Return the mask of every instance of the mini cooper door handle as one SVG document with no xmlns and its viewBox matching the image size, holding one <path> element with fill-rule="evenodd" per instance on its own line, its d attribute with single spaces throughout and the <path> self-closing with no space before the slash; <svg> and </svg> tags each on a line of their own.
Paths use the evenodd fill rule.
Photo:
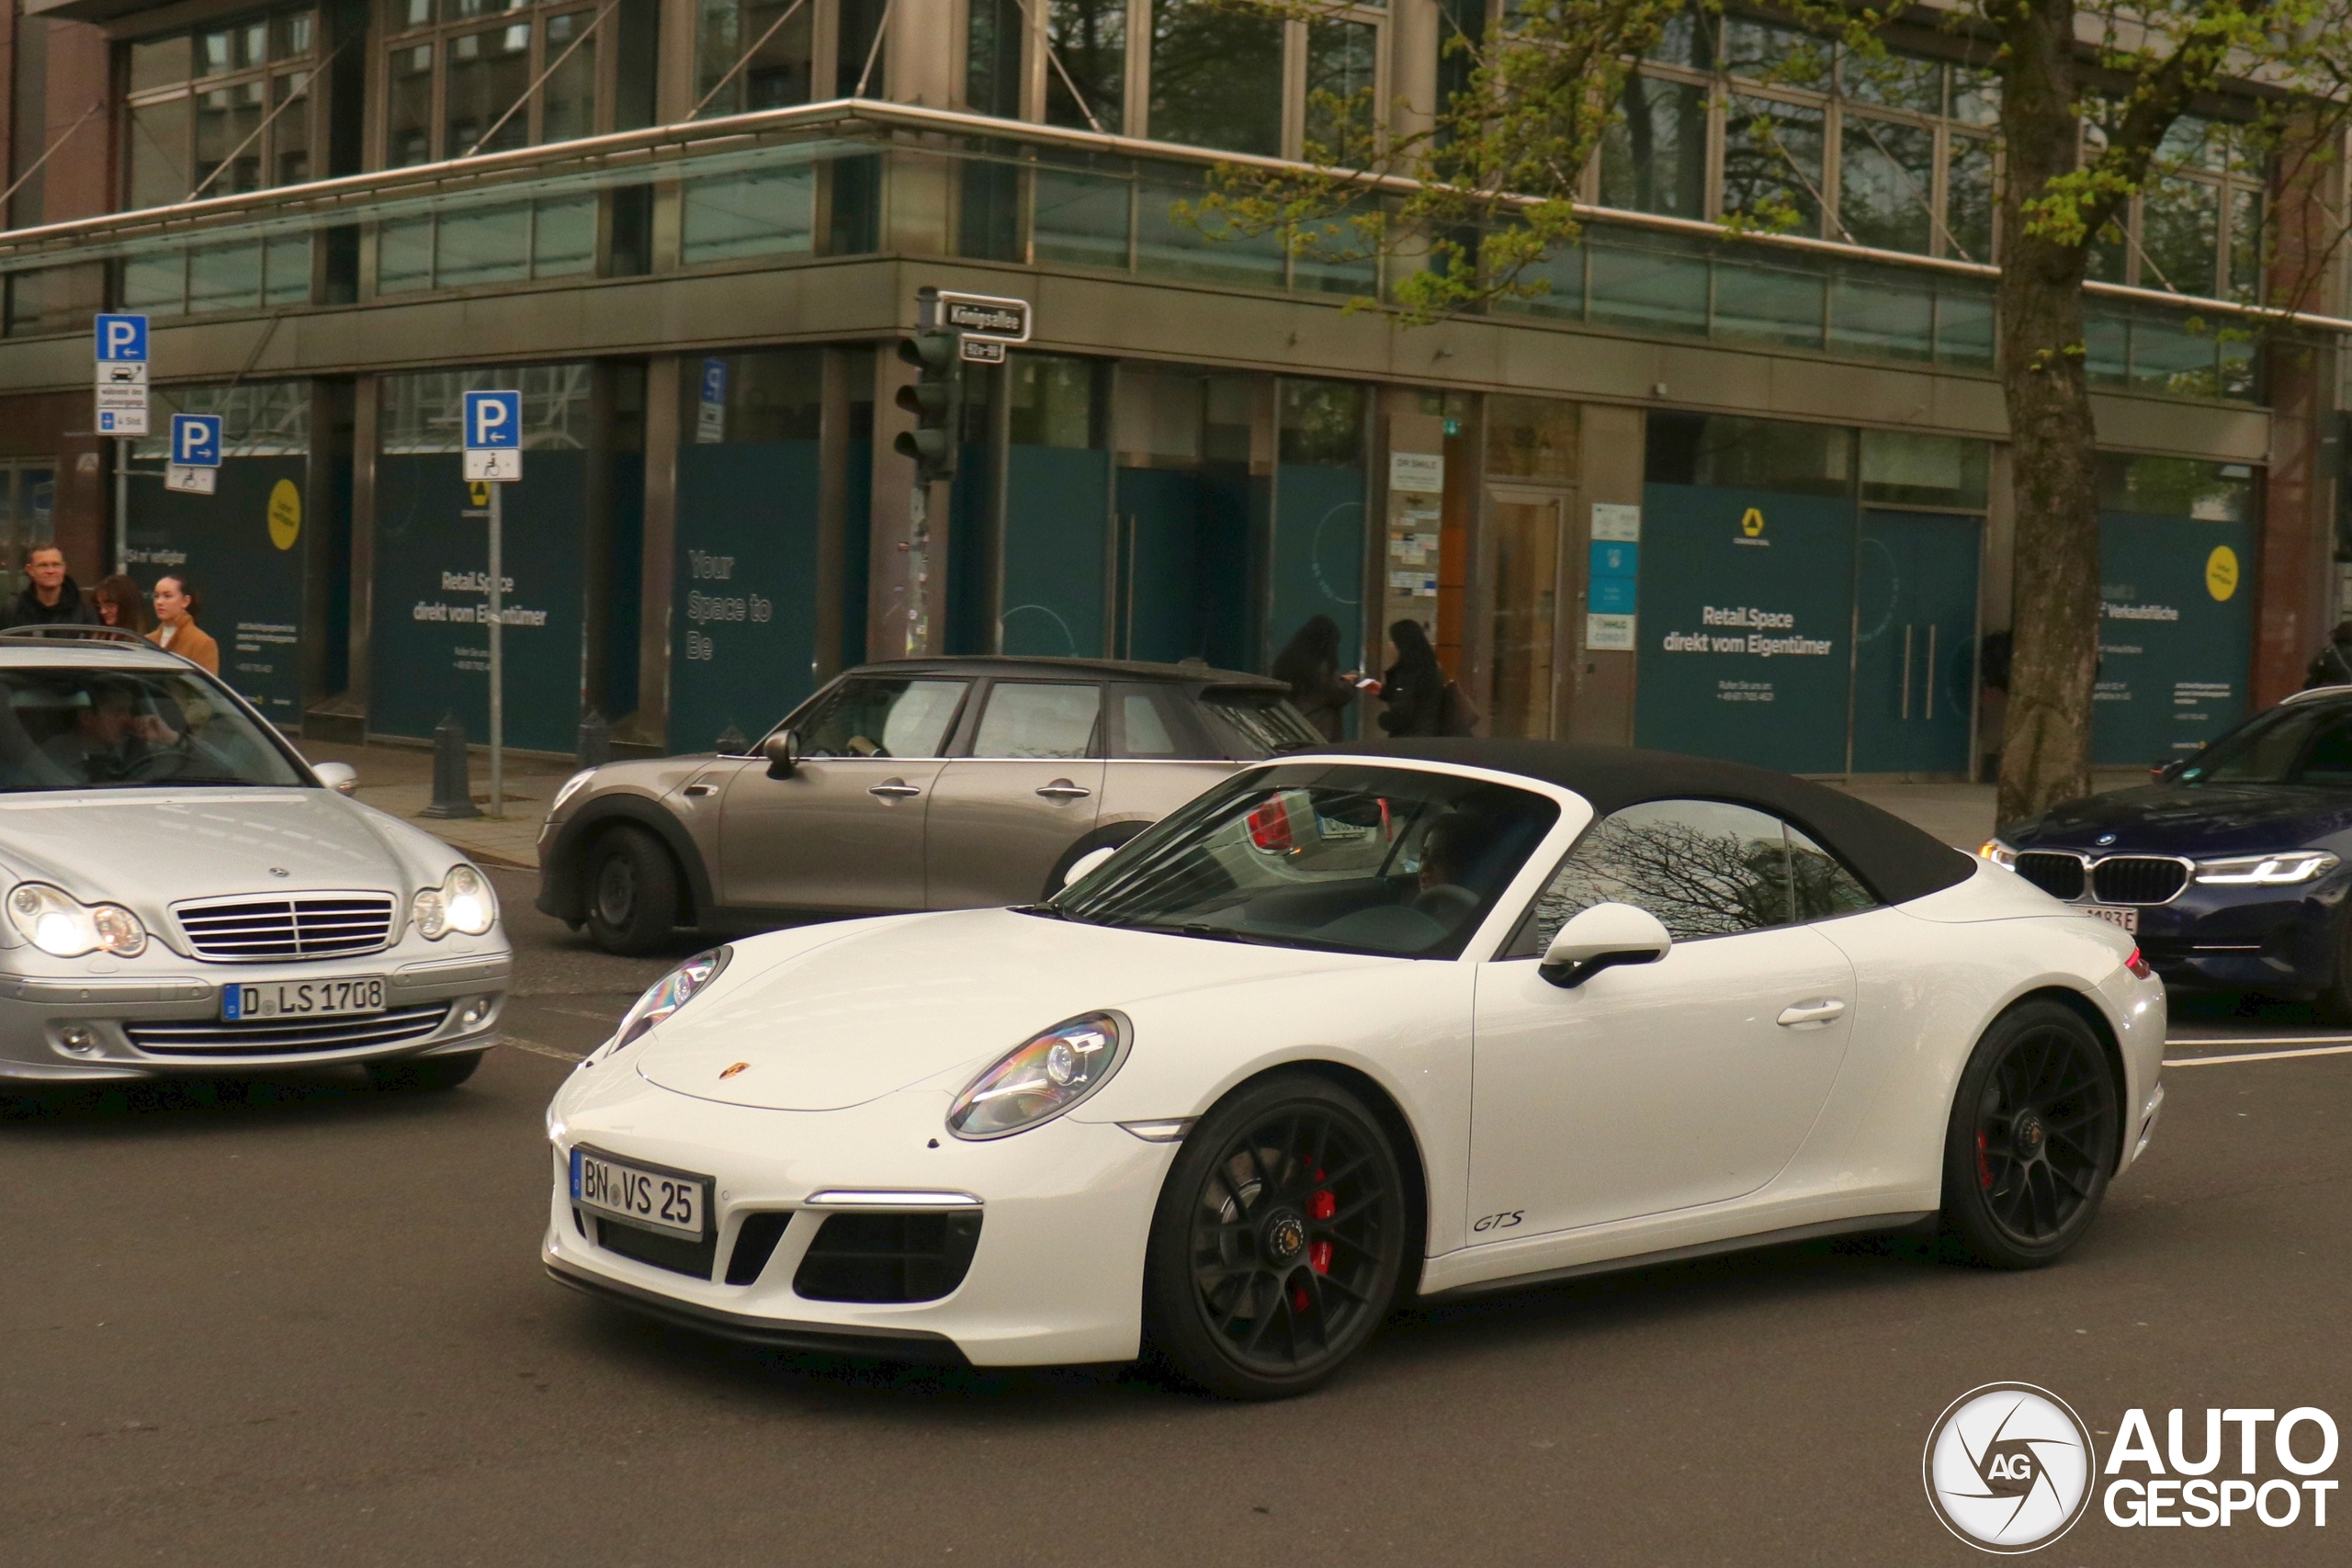
<svg viewBox="0 0 2352 1568">
<path fill-rule="evenodd" d="M 1797 1004 L 1787 1007 L 1778 1016 L 1777 1022 L 1782 1027 L 1794 1027 L 1811 1024 L 1826 1024 L 1841 1016 L 1847 1007 L 1844 999 L 1832 998 L 1817 1001 Z"/>
<path fill-rule="evenodd" d="M 922 793 L 919 787 L 908 784 L 901 778 L 891 778 L 869 788 L 868 794 L 879 797 L 899 797 L 918 795 Z"/>
<path fill-rule="evenodd" d="M 1091 791 L 1067 779 L 1057 779 L 1034 792 L 1039 796 L 1056 800 L 1083 798 L 1091 795 Z"/>
</svg>

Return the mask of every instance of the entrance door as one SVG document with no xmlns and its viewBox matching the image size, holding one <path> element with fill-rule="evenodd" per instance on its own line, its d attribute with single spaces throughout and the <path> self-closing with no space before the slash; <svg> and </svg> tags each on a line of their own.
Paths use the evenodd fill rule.
<svg viewBox="0 0 2352 1568">
<path fill-rule="evenodd" d="M 1871 510 L 1863 514 L 1858 540 L 1855 678 L 1851 768 L 1858 773 L 1966 773 L 1974 690 L 1980 523 L 1974 517 Z"/>
<path fill-rule="evenodd" d="M 1552 737 L 1560 665 L 1558 644 L 1566 573 L 1562 542 L 1568 511 L 1566 498 L 1557 493 L 1496 486 L 1489 489 L 1487 524 L 1494 541 L 1494 610 L 1491 637 L 1493 682 L 1487 709 L 1487 733 L 1498 737 L 1548 739 Z"/>
</svg>

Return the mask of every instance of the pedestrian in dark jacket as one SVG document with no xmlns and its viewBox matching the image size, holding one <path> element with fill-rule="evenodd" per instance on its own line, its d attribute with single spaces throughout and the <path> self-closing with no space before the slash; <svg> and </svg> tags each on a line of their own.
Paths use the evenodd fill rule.
<svg viewBox="0 0 2352 1568">
<path fill-rule="evenodd" d="M 1356 699 L 1356 688 L 1338 669 L 1340 643 L 1340 628 L 1329 615 L 1317 615 L 1305 623 L 1273 661 L 1272 674 L 1289 684 L 1294 704 L 1313 727 L 1329 740 L 1342 739 L 1344 709 Z"/>
<path fill-rule="evenodd" d="M 1378 718 L 1382 729 L 1394 738 L 1433 737 L 1443 735 L 1446 678 L 1420 623 L 1408 619 L 1396 621 L 1388 630 L 1394 660 L 1383 677 L 1381 696 L 1385 710 Z"/>
<path fill-rule="evenodd" d="M 2308 668 L 2304 688 L 2352 684 L 2352 619 L 2338 623 L 2329 641 L 2313 659 Z"/>
<path fill-rule="evenodd" d="M 28 583 L 6 606 L 6 626 L 64 624 L 100 625 L 96 610 L 66 571 L 63 552 L 54 546 L 40 546 L 28 554 L 25 570 Z"/>
</svg>

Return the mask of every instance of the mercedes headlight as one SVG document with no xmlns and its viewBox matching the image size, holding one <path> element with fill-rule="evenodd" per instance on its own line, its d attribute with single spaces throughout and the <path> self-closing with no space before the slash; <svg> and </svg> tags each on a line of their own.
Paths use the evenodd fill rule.
<svg viewBox="0 0 2352 1568">
<path fill-rule="evenodd" d="M 669 1018 L 704 989 L 723 971 L 732 953 L 729 946 L 700 953 L 684 962 L 648 988 L 622 1018 L 611 1040 L 599 1055 L 619 1050 Z"/>
<path fill-rule="evenodd" d="M 1063 1113 L 1091 1095 L 1115 1072 L 1126 1055 L 1129 1029 L 1122 1014 L 1101 1010 L 1076 1018 L 1037 1034 L 997 1061 L 961 1092 L 951 1104 L 946 1121 L 949 1132 L 959 1138 L 977 1140 L 999 1137 L 1031 1128 Z"/>
<path fill-rule="evenodd" d="M 550 818 L 560 813 L 570 799 L 593 778 L 595 770 L 592 768 L 580 771 L 571 775 L 559 789 L 553 797 L 548 813 Z"/>
<path fill-rule="evenodd" d="M 412 919 L 419 934 L 429 940 L 438 940 L 453 931 L 467 935 L 485 935 L 497 920 L 497 899 L 485 876 L 471 865 L 462 863 L 451 869 L 440 886 L 420 890 L 412 900 Z"/>
<path fill-rule="evenodd" d="M 2016 866 L 2017 852 L 1998 838 L 1988 839 L 1980 848 L 1978 853 L 1981 858 L 1995 865 L 2014 871 Z"/>
<path fill-rule="evenodd" d="M 2312 881 L 2339 865 L 2338 856 L 2324 852 L 2307 850 L 2198 862 L 2195 880 L 2201 884 L 2248 886 L 2285 886 Z"/>
<path fill-rule="evenodd" d="M 109 902 L 85 906 L 60 889 L 45 884 L 23 883 L 13 888 L 7 898 L 8 916 L 18 933 L 39 949 L 54 956 L 71 958 L 98 951 L 119 957 L 137 956 L 145 947 L 148 936 L 138 918 L 126 908 Z"/>
</svg>

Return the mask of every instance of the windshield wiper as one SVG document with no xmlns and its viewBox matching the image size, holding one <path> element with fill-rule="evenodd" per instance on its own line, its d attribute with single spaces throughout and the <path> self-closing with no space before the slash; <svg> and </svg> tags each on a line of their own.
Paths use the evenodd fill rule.
<svg viewBox="0 0 2352 1568">
<path fill-rule="evenodd" d="M 1296 946 L 1292 941 L 1272 935 L 1242 931 L 1233 928 L 1195 921 L 1172 924 L 1135 924 L 1125 929 L 1263 946 Z"/>
</svg>

